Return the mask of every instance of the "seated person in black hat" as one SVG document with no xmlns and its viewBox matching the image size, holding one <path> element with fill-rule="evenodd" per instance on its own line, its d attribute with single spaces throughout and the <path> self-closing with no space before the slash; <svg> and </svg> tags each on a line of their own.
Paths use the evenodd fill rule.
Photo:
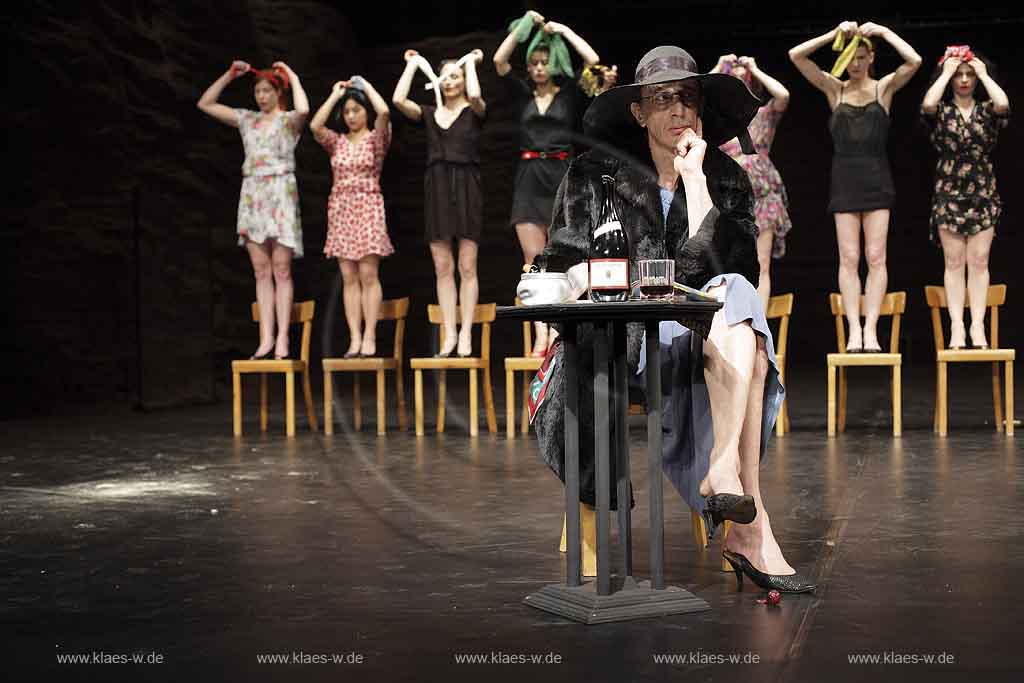
<svg viewBox="0 0 1024 683">
<path fill-rule="evenodd" d="M 750 150 L 747 127 L 760 104 L 741 81 L 724 74 L 700 74 L 691 55 L 677 47 L 658 47 L 640 61 L 633 84 L 609 89 L 594 100 L 583 119 L 592 149 L 573 161 L 559 188 L 547 247 L 538 259 L 538 266 L 568 273 L 580 293 L 585 289 L 590 236 L 606 195 L 601 176 L 614 177 L 612 201 L 629 238 L 632 282 L 638 259 L 674 258 L 676 281 L 714 294 L 724 305 L 705 329 L 693 329 L 673 320 L 660 323 L 660 340 L 645 339 L 641 325 L 629 325 L 628 346 L 629 366 L 642 373 L 645 343 L 659 343 L 663 371 L 664 471 L 686 502 L 704 516 L 710 536 L 725 519 L 735 522 L 722 551 L 735 570 L 764 588 L 806 593 L 816 587 L 788 565 L 773 535 L 759 487 L 759 465 L 784 396 L 775 360 L 772 337 L 756 290 L 758 267 L 752 189 L 745 171 L 717 147 L 735 136 Z M 551 378 L 534 420 L 544 461 L 564 480 L 564 374 L 560 372 L 563 349 L 557 348 L 550 362 Z M 581 502 L 592 507 L 595 501 L 591 329 L 581 326 L 579 337 L 580 464 Z M 705 338 L 702 358 L 691 358 L 690 343 L 693 332 Z M 611 507 L 616 508 L 615 462 L 611 462 Z M 694 362 L 703 370 L 705 384 L 691 382 Z"/>
</svg>

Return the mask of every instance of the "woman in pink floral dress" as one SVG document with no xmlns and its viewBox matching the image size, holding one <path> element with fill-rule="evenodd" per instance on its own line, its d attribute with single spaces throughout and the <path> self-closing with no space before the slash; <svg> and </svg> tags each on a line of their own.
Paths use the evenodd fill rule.
<svg viewBox="0 0 1024 683">
<path fill-rule="evenodd" d="M 744 81 L 750 89 L 763 89 L 771 98 L 759 110 L 748 129 L 757 154 L 744 155 L 737 140 L 733 139 L 721 147 L 747 171 L 751 181 L 755 198 L 755 218 L 759 231 L 757 246 L 760 271 L 757 291 L 766 309 L 770 295 L 770 265 L 772 258 L 781 258 L 785 253 L 785 238 L 792 226 L 788 212 L 788 197 L 780 175 L 769 156 L 777 125 L 788 105 L 790 93 L 780 82 L 760 70 L 752 57 L 721 56 L 712 72 L 729 74 Z"/>
<path fill-rule="evenodd" d="M 324 252 L 326 256 L 338 259 L 343 281 L 343 301 L 350 337 L 346 359 L 358 356 L 371 357 L 376 354 L 375 332 L 382 298 L 382 291 L 378 273 L 380 258 L 392 254 L 394 250 L 387 233 L 384 205 L 379 180 L 391 137 L 389 110 L 385 102 L 370 83 L 357 75 L 348 80 L 335 83 L 331 94 L 317 112 L 310 125 L 316 139 L 330 155 L 334 183 L 328 203 L 328 231 Z M 344 131 L 341 135 L 326 127 L 327 120 L 335 106 L 338 110 L 339 125 Z"/>
<path fill-rule="evenodd" d="M 249 253 L 256 280 L 256 296 L 260 312 L 260 344 L 251 359 L 287 358 L 289 321 L 293 299 L 291 263 L 293 257 L 302 257 L 303 249 L 295 168 L 294 151 L 309 111 L 308 100 L 297 75 L 284 62 L 275 62 L 270 70 L 254 70 L 245 61 L 235 61 L 228 70 L 209 87 L 198 102 L 199 109 L 222 123 L 239 129 L 245 152 L 237 226 L 239 242 Z M 254 96 L 260 111 L 230 108 L 218 102 L 221 93 L 230 82 L 249 72 L 255 79 Z M 290 88 L 293 94 L 295 108 L 288 112 L 285 91 Z"/>
</svg>

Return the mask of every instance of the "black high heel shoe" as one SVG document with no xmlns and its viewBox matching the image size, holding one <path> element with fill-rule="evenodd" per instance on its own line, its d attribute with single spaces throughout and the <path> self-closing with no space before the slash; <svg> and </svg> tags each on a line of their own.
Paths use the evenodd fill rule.
<svg viewBox="0 0 1024 683">
<path fill-rule="evenodd" d="M 782 593 L 806 593 L 815 591 L 817 584 L 810 581 L 798 574 L 786 575 L 775 575 L 765 574 L 752 565 L 745 556 L 723 549 L 723 556 L 729 563 L 737 577 L 738 589 L 742 589 L 742 578 L 745 573 L 755 585 L 765 590 L 776 590 Z"/>
<path fill-rule="evenodd" d="M 756 505 L 752 495 L 740 495 L 723 493 L 710 496 L 705 498 L 705 508 L 702 514 L 704 519 L 709 541 L 713 538 L 716 529 L 726 520 L 741 524 L 748 524 L 756 518 Z"/>
<path fill-rule="evenodd" d="M 271 360 L 273 356 L 274 349 L 272 348 L 265 353 L 260 355 L 254 354 L 251 356 L 249 360 Z"/>
</svg>

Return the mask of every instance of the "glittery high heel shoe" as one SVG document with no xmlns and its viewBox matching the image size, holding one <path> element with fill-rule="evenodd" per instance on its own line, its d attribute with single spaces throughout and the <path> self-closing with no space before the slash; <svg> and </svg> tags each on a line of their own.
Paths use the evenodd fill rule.
<svg viewBox="0 0 1024 683">
<path fill-rule="evenodd" d="M 817 585 L 799 574 L 783 575 L 774 575 L 763 573 L 751 564 L 745 556 L 723 549 L 723 556 L 729 563 L 737 577 L 738 589 L 742 589 L 742 579 L 744 574 L 756 585 L 765 590 L 776 590 L 782 593 L 804 593 L 813 592 Z"/>
</svg>

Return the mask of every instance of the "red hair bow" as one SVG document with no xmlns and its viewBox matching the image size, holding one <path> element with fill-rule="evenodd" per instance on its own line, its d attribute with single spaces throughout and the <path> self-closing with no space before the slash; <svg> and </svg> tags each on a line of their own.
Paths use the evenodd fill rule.
<svg viewBox="0 0 1024 683">
<path fill-rule="evenodd" d="M 939 64 L 943 64 L 947 59 L 952 57 L 960 60 L 965 63 L 976 58 L 969 45 L 953 45 L 947 47 L 944 55 L 939 60 Z"/>
<path fill-rule="evenodd" d="M 267 80 L 278 89 L 284 90 L 288 90 L 290 85 L 288 77 L 284 70 L 278 67 L 278 68 L 265 69 L 261 70 L 253 69 L 249 72 L 257 81 L 262 80 Z"/>
</svg>

